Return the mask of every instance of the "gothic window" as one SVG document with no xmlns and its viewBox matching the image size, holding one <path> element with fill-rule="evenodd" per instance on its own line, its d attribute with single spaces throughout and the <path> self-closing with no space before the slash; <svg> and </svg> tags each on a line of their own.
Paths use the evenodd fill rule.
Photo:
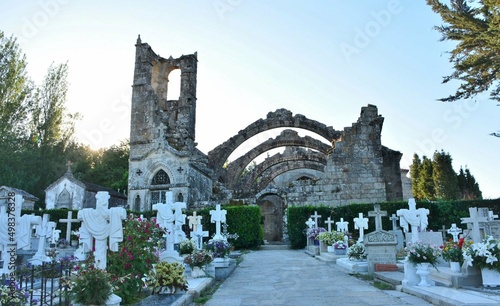
<svg viewBox="0 0 500 306">
<path fill-rule="evenodd" d="M 56 208 L 64 208 L 68 209 L 71 208 L 72 205 L 71 196 L 69 192 L 66 188 L 66 186 L 65 186 L 63 191 L 57 196 L 57 199 Z"/>
<path fill-rule="evenodd" d="M 170 184 L 170 179 L 166 172 L 164 170 L 160 169 L 155 175 L 152 180 L 151 185 L 159 185 Z"/>
<path fill-rule="evenodd" d="M 136 195 L 136 197 L 134 201 L 134 210 L 136 211 L 140 211 L 140 208 L 141 200 L 139 195 Z"/>
<path fill-rule="evenodd" d="M 150 206 L 150 210 L 152 209 L 152 205 L 159 203 L 166 203 L 166 191 L 168 190 L 154 190 L 156 191 L 151 191 L 151 197 Z"/>
</svg>

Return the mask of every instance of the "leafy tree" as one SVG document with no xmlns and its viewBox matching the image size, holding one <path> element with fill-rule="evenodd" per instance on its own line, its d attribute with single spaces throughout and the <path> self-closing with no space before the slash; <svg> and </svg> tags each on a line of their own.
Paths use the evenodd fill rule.
<svg viewBox="0 0 500 306">
<path fill-rule="evenodd" d="M 482 193 L 479 188 L 479 184 L 478 184 L 468 168 L 465 168 L 465 173 L 461 166 L 458 176 L 457 174 L 458 187 L 460 191 L 460 198 L 469 200 L 474 199 L 482 199 Z"/>
<path fill-rule="evenodd" d="M 500 101 L 500 85 L 499 81 L 500 73 L 500 3 L 496 0 L 481 0 L 477 1 L 457 0 L 450 0 L 450 6 L 444 4 L 437 0 L 427 0 L 433 11 L 439 14 L 446 24 L 435 27 L 442 35 L 441 41 L 451 40 L 457 42 L 456 47 L 450 53 L 450 61 L 454 66 L 455 71 L 450 75 L 444 78 L 443 83 L 458 79 L 461 83 L 455 94 L 439 100 L 444 101 L 455 101 L 470 98 L 477 94 L 491 89 L 490 96 L 493 100 Z"/>
<path fill-rule="evenodd" d="M 419 199 L 423 198 L 418 187 L 420 169 L 422 162 L 416 152 L 413 156 L 413 160 L 411 165 L 410 166 L 410 175 L 412 182 L 412 193 L 415 198 Z"/>
<path fill-rule="evenodd" d="M 27 64 L 25 56 L 21 54 L 21 51 L 14 37 L 7 38 L 1 30 L 0 32 L 0 142 L 11 142 L 13 139 L 23 135 L 30 107 L 28 98 L 31 92 L 30 82 L 27 75 L 26 68 Z"/>
<path fill-rule="evenodd" d="M 435 191 L 433 177 L 433 165 L 432 160 L 423 155 L 421 167 L 419 171 L 419 175 L 417 185 L 421 199 L 435 200 Z"/>
<path fill-rule="evenodd" d="M 459 195 L 459 192 L 457 179 L 457 175 L 453 169 L 452 164 L 452 159 L 450 155 L 442 151 L 439 152 L 435 151 L 433 158 L 433 169 L 432 178 L 434 182 L 435 198 L 442 200 L 448 200 L 457 199 Z"/>
</svg>

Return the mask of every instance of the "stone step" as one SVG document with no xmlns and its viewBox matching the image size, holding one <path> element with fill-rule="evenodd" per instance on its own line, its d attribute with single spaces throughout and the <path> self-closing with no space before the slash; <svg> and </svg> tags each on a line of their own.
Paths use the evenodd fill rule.
<svg viewBox="0 0 500 306">
<path fill-rule="evenodd" d="M 391 285 L 395 287 L 401 285 L 404 278 L 404 273 L 399 271 L 383 271 L 379 272 L 374 272 L 374 280 L 377 280 Z"/>
<path fill-rule="evenodd" d="M 261 245 L 260 248 L 262 250 L 288 250 L 289 248 L 290 247 L 286 244 L 263 244 L 265 245 Z"/>
</svg>

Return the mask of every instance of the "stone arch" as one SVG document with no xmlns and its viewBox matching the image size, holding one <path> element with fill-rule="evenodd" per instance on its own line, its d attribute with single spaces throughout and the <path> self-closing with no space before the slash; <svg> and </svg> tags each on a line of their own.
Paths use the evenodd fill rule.
<svg viewBox="0 0 500 306">
<path fill-rule="evenodd" d="M 264 231 L 264 240 L 268 243 L 276 243 L 283 242 L 286 222 L 285 223 L 286 196 L 281 192 L 267 190 L 267 191 L 258 197 L 257 204 L 261 210 L 262 220 Z"/>
<path fill-rule="evenodd" d="M 147 173 L 145 174 L 146 184 L 148 190 L 145 201 L 146 201 L 145 205 L 147 209 L 152 210 L 152 205 L 158 203 L 166 203 L 166 192 L 170 190 L 173 182 L 171 181 L 172 175 L 172 171 L 166 166 L 162 165 L 161 167 L 155 167 L 155 170 L 148 169 Z"/>
<path fill-rule="evenodd" d="M 327 145 L 319 140 L 308 136 L 303 137 L 299 136 L 297 131 L 291 130 L 284 130 L 276 138 L 267 140 L 254 148 L 233 162 L 228 165 L 226 173 L 228 185 L 232 182 L 237 182 L 239 178 L 249 164 L 261 154 L 275 148 L 284 147 L 306 147 L 320 152 L 324 155 L 328 154 L 332 146 Z"/>
<path fill-rule="evenodd" d="M 167 79 L 168 85 L 167 84 L 168 90 L 168 100 L 179 100 L 179 99 L 181 92 L 181 71 L 179 68 L 175 68 L 169 71 Z"/>
<path fill-rule="evenodd" d="M 234 136 L 208 153 L 209 164 L 216 173 L 216 179 L 223 177 L 223 165 L 232 153 L 245 141 L 258 134 L 276 128 L 298 128 L 307 130 L 313 132 L 329 141 L 332 145 L 341 138 L 342 132 L 334 130 L 331 126 L 329 127 L 317 121 L 309 119 L 304 116 L 298 114 L 293 117 L 291 111 L 284 109 L 278 109 L 277 111 L 268 113 L 267 118 L 258 120 L 251 124 Z"/>
</svg>

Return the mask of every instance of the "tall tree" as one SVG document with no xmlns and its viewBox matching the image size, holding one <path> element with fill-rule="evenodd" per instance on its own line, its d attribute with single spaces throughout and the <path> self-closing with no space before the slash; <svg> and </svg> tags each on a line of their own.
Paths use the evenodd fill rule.
<svg viewBox="0 0 500 306">
<path fill-rule="evenodd" d="M 418 187 L 419 185 L 419 175 L 422 162 L 416 152 L 413 156 L 412 164 L 410 166 L 410 176 L 412 183 L 412 193 L 414 198 L 421 199 L 422 195 Z"/>
<path fill-rule="evenodd" d="M 30 108 L 29 99 L 27 99 L 31 91 L 30 82 L 27 75 L 26 68 L 27 64 L 25 56 L 22 53 L 14 37 L 7 38 L 4 33 L 0 30 L 0 142 L 12 142 L 14 138 L 21 136 L 25 130 L 25 125 Z"/>
<path fill-rule="evenodd" d="M 458 185 L 460 192 L 460 198 L 469 200 L 474 199 L 482 199 L 482 193 L 480 190 L 479 185 L 476 181 L 474 177 L 470 172 L 470 170 L 466 167 L 465 172 L 461 166 L 458 176 L 457 174 Z"/>
<path fill-rule="evenodd" d="M 443 151 L 439 152 L 436 151 L 433 156 L 433 169 L 432 178 L 434 182 L 435 198 L 441 200 L 448 200 L 457 199 L 459 196 L 459 191 L 458 186 L 457 175 L 453 169 L 452 164 L 452 160 L 451 156 Z"/>
<path fill-rule="evenodd" d="M 450 61 L 454 67 L 453 73 L 443 79 L 443 84 L 455 79 L 461 82 L 456 92 L 448 97 L 439 100 L 444 101 L 455 101 L 470 98 L 482 92 L 490 91 L 490 98 L 500 102 L 500 4 L 498 0 L 481 0 L 477 1 L 457 0 L 450 0 L 450 6 L 442 3 L 438 0 L 427 0 L 433 11 L 439 14 L 446 24 L 434 27 L 442 34 L 441 42 L 448 40 L 457 42 L 456 46 L 450 53 Z"/>
<path fill-rule="evenodd" d="M 421 169 L 420 167 L 417 186 L 421 199 L 435 200 L 435 191 L 433 177 L 433 165 L 432 160 L 423 155 Z"/>
</svg>

